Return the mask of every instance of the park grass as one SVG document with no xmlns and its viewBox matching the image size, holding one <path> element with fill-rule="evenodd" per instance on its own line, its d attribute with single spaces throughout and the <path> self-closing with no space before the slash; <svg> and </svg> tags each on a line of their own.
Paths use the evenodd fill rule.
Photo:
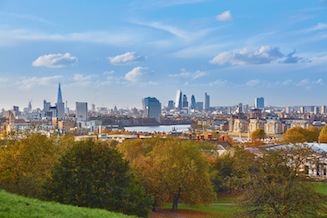
<svg viewBox="0 0 327 218">
<path fill-rule="evenodd" d="M 315 190 L 319 193 L 321 193 L 325 195 L 327 195 L 327 182 L 313 182 L 314 186 L 315 186 Z"/>
<path fill-rule="evenodd" d="M 40 200 L 23 197 L 8 193 L 0 189 L 0 217 L 13 218 L 39 218 L 43 217 L 52 218 L 64 218 L 68 217 L 91 218 L 127 218 L 133 216 L 128 216 L 123 214 L 115 213 L 100 209 L 93 209 L 77 207 L 76 206 L 64 205 L 58 203 L 41 201 Z"/>
</svg>

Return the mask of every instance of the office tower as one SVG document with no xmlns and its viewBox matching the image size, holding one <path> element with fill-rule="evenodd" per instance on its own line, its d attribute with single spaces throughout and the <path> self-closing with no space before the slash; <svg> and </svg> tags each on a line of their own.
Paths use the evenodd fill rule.
<svg viewBox="0 0 327 218">
<path fill-rule="evenodd" d="M 58 120 L 63 120 L 65 116 L 64 109 L 64 104 L 62 100 L 61 86 L 59 82 L 58 92 L 58 96 L 56 105 L 57 111 L 57 116 Z"/>
<path fill-rule="evenodd" d="M 259 98 L 255 98 L 255 108 L 262 109 L 264 109 L 264 98 L 262 97 L 257 97 Z"/>
<path fill-rule="evenodd" d="M 168 105 L 167 109 L 170 110 L 174 108 L 174 102 L 171 100 L 169 100 L 168 103 Z"/>
<path fill-rule="evenodd" d="M 205 94 L 204 109 L 206 111 L 208 111 L 210 107 L 210 97 L 206 92 Z"/>
<path fill-rule="evenodd" d="M 288 114 L 291 112 L 290 107 L 288 105 L 285 109 L 285 113 Z"/>
<path fill-rule="evenodd" d="M 305 111 L 303 106 L 300 106 L 299 110 L 300 114 L 304 114 Z"/>
<path fill-rule="evenodd" d="M 196 109 L 200 111 L 202 111 L 204 106 L 202 105 L 204 105 L 203 102 L 196 102 Z"/>
<path fill-rule="evenodd" d="M 237 113 L 243 113 L 243 104 L 241 103 L 239 103 L 237 107 Z"/>
<path fill-rule="evenodd" d="M 28 113 L 31 113 L 32 111 L 32 106 L 31 101 L 29 101 L 28 108 Z"/>
<path fill-rule="evenodd" d="M 325 114 L 326 113 L 326 109 L 325 105 L 322 105 L 321 108 L 321 114 Z"/>
<path fill-rule="evenodd" d="M 315 115 L 319 114 L 319 107 L 315 106 L 314 105 L 313 112 Z"/>
<path fill-rule="evenodd" d="M 183 109 L 182 108 L 182 94 L 181 90 L 177 90 L 176 96 L 175 107 L 176 108 L 179 110 Z"/>
<path fill-rule="evenodd" d="M 88 107 L 87 102 L 76 102 L 76 117 L 78 121 L 87 121 L 88 119 Z"/>
<path fill-rule="evenodd" d="M 187 97 L 184 93 L 183 97 L 182 106 L 184 108 L 188 108 L 188 102 Z"/>
<path fill-rule="evenodd" d="M 50 111 L 51 103 L 46 101 L 45 99 L 43 102 L 43 111 L 46 112 Z"/>
<path fill-rule="evenodd" d="M 145 119 L 146 118 L 154 118 L 159 124 L 161 121 L 161 103 L 156 98 L 152 97 L 142 98 L 142 102 L 144 114 Z"/>
<path fill-rule="evenodd" d="M 19 116 L 20 114 L 19 110 L 19 106 L 13 106 L 13 115 L 15 116 Z"/>
<path fill-rule="evenodd" d="M 190 109 L 196 109 L 196 100 L 194 94 L 193 96 L 192 94 L 191 99 Z"/>
</svg>

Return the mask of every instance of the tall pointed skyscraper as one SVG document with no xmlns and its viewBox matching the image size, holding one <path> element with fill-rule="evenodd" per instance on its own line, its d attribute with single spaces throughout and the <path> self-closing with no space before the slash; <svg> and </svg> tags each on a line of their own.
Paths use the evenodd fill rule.
<svg viewBox="0 0 327 218">
<path fill-rule="evenodd" d="M 61 86 L 60 82 L 59 84 L 58 91 L 57 103 L 62 103 L 63 102 L 62 99 Z"/>
<path fill-rule="evenodd" d="M 56 105 L 57 111 L 57 116 L 58 120 L 63 120 L 65 116 L 64 108 L 64 104 L 62 98 L 61 88 L 61 84 L 59 82 L 58 92 L 58 96 Z"/>
</svg>

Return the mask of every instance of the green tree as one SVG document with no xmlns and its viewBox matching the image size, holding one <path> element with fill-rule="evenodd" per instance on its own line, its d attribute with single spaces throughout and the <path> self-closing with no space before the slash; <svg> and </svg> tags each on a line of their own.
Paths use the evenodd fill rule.
<svg viewBox="0 0 327 218">
<path fill-rule="evenodd" d="M 5 190 L 25 196 L 40 198 L 43 191 L 42 187 L 44 183 L 51 175 L 51 171 L 63 152 L 63 148 L 57 143 L 55 138 L 48 138 L 47 136 L 39 134 L 29 134 L 24 136 L 24 138 L 20 140 L 10 141 L 4 146 L 0 146 L 0 184 Z"/>
<path fill-rule="evenodd" d="M 140 216 L 147 216 L 149 211 L 152 200 L 145 192 L 143 187 L 139 184 L 134 176 L 129 173 L 129 167 L 128 162 L 122 159 L 122 155 L 116 150 L 110 147 L 104 142 L 89 140 L 76 142 L 74 145 L 66 154 L 62 156 L 59 163 L 55 167 L 51 178 L 45 186 L 46 192 L 46 197 L 50 200 L 54 200 L 65 204 L 69 204 L 93 208 L 100 208 L 107 209 L 111 211 L 122 212 L 128 214 L 132 214 Z"/>
<path fill-rule="evenodd" d="M 155 198 L 154 207 L 163 202 L 172 202 L 172 211 L 177 210 L 179 201 L 193 205 L 206 204 L 211 202 L 214 196 L 212 186 L 210 181 L 208 161 L 201 151 L 197 143 L 188 140 L 170 139 L 152 139 L 150 140 L 135 140 L 123 143 L 118 147 L 124 154 L 127 159 L 130 160 L 133 167 L 137 172 L 138 177 L 142 180 L 145 186 L 152 194 Z"/>
<path fill-rule="evenodd" d="M 255 163 L 249 172 L 250 175 L 248 184 L 244 192 L 243 198 L 240 203 L 244 210 L 244 214 L 250 217 L 317 217 L 327 209 L 323 206 L 327 199 L 326 196 L 315 192 L 311 184 L 308 183 L 300 173 L 300 166 L 304 159 L 311 153 L 310 149 L 304 148 L 290 148 L 266 152 L 261 156 L 257 157 Z"/>
</svg>

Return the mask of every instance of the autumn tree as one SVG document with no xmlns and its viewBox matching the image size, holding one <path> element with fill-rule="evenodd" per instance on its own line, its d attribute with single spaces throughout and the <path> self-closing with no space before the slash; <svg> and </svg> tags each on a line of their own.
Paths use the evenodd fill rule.
<svg viewBox="0 0 327 218">
<path fill-rule="evenodd" d="M 128 162 L 122 159 L 122 155 L 116 150 L 104 142 L 89 140 L 77 142 L 62 157 L 59 162 L 55 167 L 53 171 L 52 178 L 45 184 L 46 195 L 47 199 L 57 201 L 65 204 L 69 204 L 93 208 L 101 208 L 113 211 L 145 217 L 149 212 L 152 199 L 146 194 L 144 189 L 136 179 L 129 171 L 129 167 Z"/>
<path fill-rule="evenodd" d="M 250 136 L 251 140 L 255 141 L 258 140 L 263 140 L 266 136 L 266 134 L 264 130 L 262 129 L 258 129 L 254 131 L 253 131 Z"/>
<path fill-rule="evenodd" d="M 65 143 L 60 144 L 56 137 L 49 137 L 39 134 L 29 134 L 24 136 L 24 138 L 20 140 L 9 141 L 5 146 L 0 146 L 0 185 L 7 191 L 26 196 L 41 198 L 43 189 L 42 188 L 44 183 L 51 175 L 51 171 L 57 161 L 63 152 Z"/>
<path fill-rule="evenodd" d="M 325 125 L 321 130 L 319 136 L 319 142 L 322 143 L 327 143 L 327 125 Z"/>
<path fill-rule="evenodd" d="M 326 212 L 326 207 L 323 206 L 327 199 L 324 195 L 315 192 L 311 184 L 305 180 L 300 171 L 301 164 L 312 151 L 308 148 L 292 148 L 287 148 L 266 152 L 256 158 L 253 166 L 249 172 L 249 182 L 245 189 L 243 197 L 240 204 L 244 210 L 242 214 L 251 217 L 319 217 L 320 213 Z"/>
<path fill-rule="evenodd" d="M 197 143 L 188 140 L 170 139 L 152 139 L 150 140 L 135 140 L 124 143 L 118 146 L 118 149 L 123 152 L 125 157 L 129 160 L 135 170 L 137 168 L 138 175 L 142 180 L 145 186 L 152 194 L 155 198 L 154 207 L 163 202 L 172 202 L 172 211 L 177 210 L 179 201 L 194 205 L 210 203 L 214 197 L 209 175 L 209 168 L 208 163 L 205 157 L 201 152 L 200 148 Z"/>
<path fill-rule="evenodd" d="M 307 129 L 305 129 L 301 127 L 294 127 L 289 129 L 283 134 L 282 139 L 282 141 L 285 143 L 292 143 L 292 144 L 308 142 L 316 142 L 318 141 L 319 131 L 318 129 L 314 127 L 310 127 Z"/>
</svg>

